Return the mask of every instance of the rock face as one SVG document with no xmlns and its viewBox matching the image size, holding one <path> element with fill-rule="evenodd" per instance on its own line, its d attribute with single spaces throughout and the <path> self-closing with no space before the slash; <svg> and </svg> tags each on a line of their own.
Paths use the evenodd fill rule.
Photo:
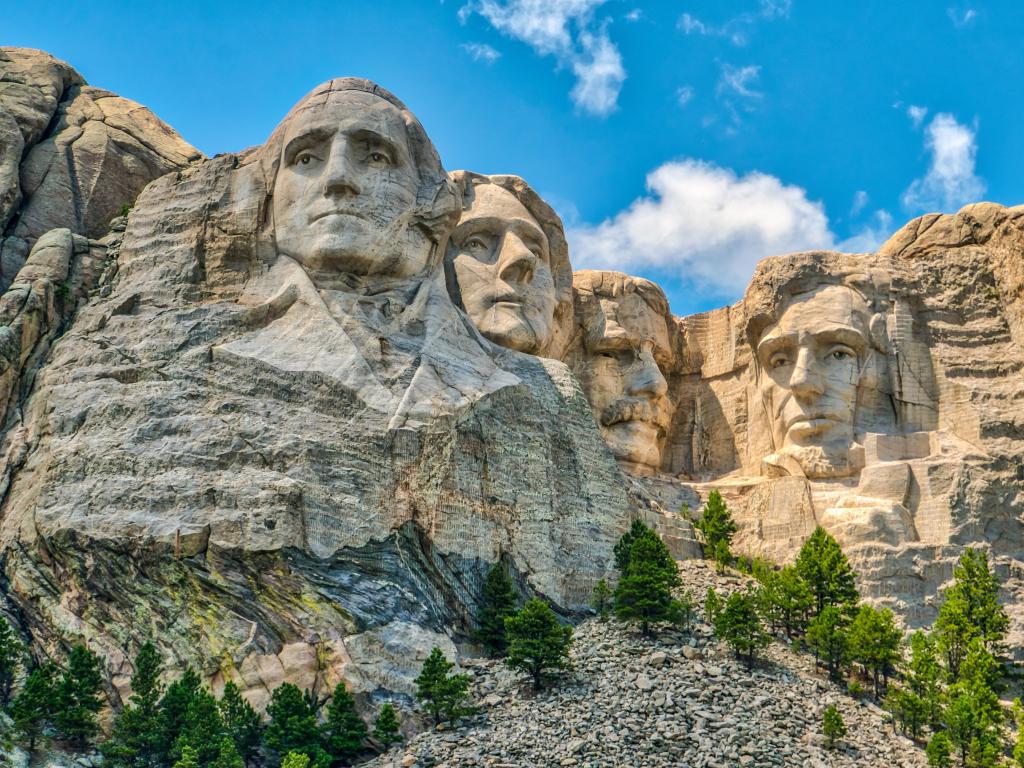
<svg viewBox="0 0 1024 768">
<path fill-rule="evenodd" d="M 323 84 L 297 105 L 264 147 L 241 156 L 225 155 L 157 180 L 139 196 L 120 245 L 116 272 L 78 314 L 37 375 L 12 449 L 1 529 L 12 596 L 37 640 L 47 646 L 83 637 L 116 664 L 150 636 L 176 661 L 196 663 L 215 683 L 235 678 L 258 705 L 281 680 L 328 687 L 343 675 L 359 694 L 412 690 L 411 679 L 433 644 L 455 650 L 447 635 L 465 638 L 489 565 L 503 559 L 524 591 L 541 593 L 567 614 L 586 607 L 595 580 L 609 575 L 613 545 L 632 515 L 623 479 L 597 431 L 587 403 L 566 365 L 495 346 L 448 299 L 441 257 L 460 210 L 455 192 L 420 124 L 393 95 L 366 81 L 343 79 Z M 129 669 L 117 667 L 114 682 L 122 686 Z"/>
<path fill-rule="evenodd" d="M 325 688 L 344 677 L 363 700 L 412 692 L 412 677 L 434 644 L 453 657 L 469 639 L 483 575 L 495 561 L 506 564 L 523 593 L 544 595 L 565 617 L 583 612 L 596 579 L 612 576 L 612 546 L 634 517 L 656 525 L 680 559 L 700 554 L 682 506 L 697 507 L 711 488 L 720 488 L 741 524 L 734 550 L 785 562 L 819 523 L 839 538 L 860 571 L 863 592 L 915 624 L 933 619 L 937 595 L 964 545 L 989 547 L 1005 581 L 1016 641 L 1024 628 L 1024 470 L 1024 210 L 984 204 L 911 222 L 875 254 L 801 253 L 761 261 L 742 302 L 685 319 L 674 317 L 656 284 L 616 272 L 572 272 L 560 219 L 521 178 L 446 173 L 423 127 L 396 97 L 370 82 L 348 78 L 328 81 L 301 100 L 261 148 L 205 160 L 144 108 L 88 86 L 67 66 L 35 51 L 0 51 L 0 278 L 0 388 L 5 420 L 0 445 L 0 549 L 8 610 L 43 653 L 84 640 L 109 660 L 114 686 L 123 696 L 138 645 L 154 638 L 171 664 L 193 663 L 217 686 L 234 678 L 257 706 L 281 680 Z M 128 220 L 109 218 L 134 201 Z"/>
</svg>

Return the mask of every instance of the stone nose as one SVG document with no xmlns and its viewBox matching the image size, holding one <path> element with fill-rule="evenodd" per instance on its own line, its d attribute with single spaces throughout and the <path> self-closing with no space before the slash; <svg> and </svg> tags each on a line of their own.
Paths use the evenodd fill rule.
<svg viewBox="0 0 1024 768">
<path fill-rule="evenodd" d="M 537 257 L 521 238 L 513 232 L 509 231 L 505 235 L 501 243 L 497 261 L 498 265 L 498 275 L 503 281 L 513 284 L 529 284 L 532 280 L 536 269 Z"/>
<path fill-rule="evenodd" d="M 809 399 L 817 397 L 824 393 L 825 386 L 824 377 L 817 364 L 812 351 L 806 348 L 800 348 L 790 381 L 790 388 L 796 396 L 802 399 Z"/>
<path fill-rule="evenodd" d="M 628 373 L 625 390 L 625 394 L 636 397 L 646 397 L 653 399 L 664 397 L 668 391 L 668 384 L 657 363 L 650 348 L 645 345 L 639 352 L 633 365 Z"/>
<path fill-rule="evenodd" d="M 361 190 L 352 158 L 351 148 L 347 139 L 339 135 L 331 144 L 324 172 L 323 183 L 323 193 L 327 196 L 355 196 L 360 194 Z"/>
</svg>

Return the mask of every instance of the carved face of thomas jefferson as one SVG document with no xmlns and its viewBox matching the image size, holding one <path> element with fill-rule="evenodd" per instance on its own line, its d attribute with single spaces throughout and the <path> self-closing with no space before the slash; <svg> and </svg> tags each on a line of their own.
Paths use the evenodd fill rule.
<svg viewBox="0 0 1024 768">
<path fill-rule="evenodd" d="M 407 277 L 419 273 L 427 266 L 431 252 L 430 239 L 412 227 L 420 178 L 409 142 L 407 124 L 402 111 L 388 100 L 364 90 L 330 90 L 297 109 L 285 120 L 281 154 L 272 196 L 275 236 L 278 251 L 294 258 L 314 275 L 338 273 Z"/>
<path fill-rule="evenodd" d="M 756 347 L 761 380 L 761 393 L 771 420 L 776 451 L 795 460 L 807 477 L 816 477 L 845 474 L 849 468 L 849 451 L 854 442 L 854 422 L 860 376 L 869 346 L 869 312 L 865 301 L 856 291 L 844 286 L 826 286 L 791 298 L 774 324 L 765 329 Z"/>
<path fill-rule="evenodd" d="M 548 239 L 539 222 L 512 192 L 496 184 L 479 184 L 473 191 L 472 202 L 451 237 L 449 255 L 463 306 L 481 333 L 497 344 L 535 355 L 548 344 L 554 331 L 556 293 Z"/>
</svg>

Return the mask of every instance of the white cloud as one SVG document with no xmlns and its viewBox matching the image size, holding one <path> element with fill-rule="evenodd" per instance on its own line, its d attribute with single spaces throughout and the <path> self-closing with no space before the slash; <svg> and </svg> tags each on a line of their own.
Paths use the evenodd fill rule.
<svg viewBox="0 0 1024 768">
<path fill-rule="evenodd" d="M 762 94 L 752 89 L 751 85 L 759 78 L 761 66 L 752 65 L 736 68 L 728 64 L 723 64 L 717 88 L 719 95 L 733 94 L 747 98 L 760 98 Z"/>
<path fill-rule="evenodd" d="M 475 61 L 482 61 L 488 65 L 493 63 L 501 57 L 501 53 L 488 44 L 476 43 L 469 43 L 461 46 Z"/>
<path fill-rule="evenodd" d="M 628 21 L 633 22 L 639 21 L 643 15 L 641 8 L 635 8 L 625 14 L 624 18 Z"/>
<path fill-rule="evenodd" d="M 876 210 L 869 223 L 851 236 L 835 245 L 836 250 L 851 253 L 862 253 L 875 251 L 894 233 L 893 218 L 886 210 Z"/>
<path fill-rule="evenodd" d="M 759 0 L 757 11 L 741 13 L 720 25 L 709 24 L 687 12 L 683 13 L 677 22 L 677 27 L 687 35 L 694 34 L 708 36 L 727 37 L 735 46 L 743 46 L 747 43 L 750 30 L 759 22 L 788 17 L 791 7 L 791 0 Z"/>
<path fill-rule="evenodd" d="M 676 97 L 677 101 L 680 106 L 686 106 L 692 99 L 695 93 L 692 86 L 686 85 L 678 88 L 676 92 Z"/>
<path fill-rule="evenodd" d="M 850 215 L 851 217 L 855 217 L 863 211 L 869 201 L 869 196 L 867 192 L 863 190 L 858 190 L 854 195 L 853 201 L 851 206 Z"/>
<path fill-rule="evenodd" d="M 731 295 L 740 293 L 749 280 L 756 262 L 767 255 L 834 246 L 835 240 L 822 204 L 808 199 L 805 189 L 782 183 L 778 178 L 755 171 L 741 177 L 728 169 L 691 159 L 663 164 L 647 176 L 647 194 L 616 215 L 595 226 L 571 227 L 569 234 L 575 267 L 620 269 L 629 272 L 652 269 L 673 272 L 703 287 Z"/>
<path fill-rule="evenodd" d="M 923 122 L 928 113 L 928 109 L 929 108 L 915 105 L 909 105 L 907 109 L 907 114 L 910 118 L 915 128 L 919 127 Z"/>
<path fill-rule="evenodd" d="M 976 129 L 959 123 L 952 114 L 939 113 L 932 120 L 925 130 L 925 147 L 931 156 L 930 166 L 925 176 L 912 182 L 903 195 L 902 203 L 909 210 L 954 212 L 966 203 L 975 201 L 983 195 L 987 185 L 975 172 L 977 148 Z"/>
<path fill-rule="evenodd" d="M 950 19 L 956 28 L 963 28 L 969 26 L 977 17 L 977 10 L 968 6 L 962 6 L 960 7 L 951 7 L 947 8 L 947 15 Z"/>
<path fill-rule="evenodd" d="M 618 49 L 608 34 L 608 20 L 598 21 L 594 12 L 608 0 L 472 0 L 459 10 L 459 19 L 464 21 L 473 14 L 480 15 L 502 34 L 524 42 L 541 55 L 555 57 L 559 66 L 568 66 L 577 78 L 570 95 L 577 107 L 589 113 L 602 116 L 614 111 L 626 74 Z"/>
</svg>

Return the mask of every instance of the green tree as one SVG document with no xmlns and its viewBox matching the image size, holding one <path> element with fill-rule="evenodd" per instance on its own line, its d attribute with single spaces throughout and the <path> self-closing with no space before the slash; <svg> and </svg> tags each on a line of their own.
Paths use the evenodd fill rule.
<svg viewBox="0 0 1024 768">
<path fill-rule="evenodd" d="M 197 673 L 190 667 L 186 667 L 181 677 L 168 685 L 159 702 L 159 726 L 157 730 L 158 751 L 159 757 L 158 764 L 171 764 L 178 737 L 184 728 L 189 708 L 201 689 L 201 682 Z"/>
<path fill-rule="evenodd" d="M 1024 705 L 1022 705 L 1021 698 L 1016 698 L 1013 704 L 1013 713 L 1017 728 L 1017 733 L 1012 753 L 1013 764 L 1015 768 L 1024 768 Z"/>
<path fill-rule="evenodd" d="M 225 686 L 222 696 L 218 704 L 226 731 L 233 741 L 244 762 L 248 763 L 255 756 L 260 744 L 262 733 L 260 716 L 242 696 L 235 683 L 229 681 Z"/>
<path fill-rule="evenodd" d="M 723 606 L 723 602 L 721 598 L 714 589 L 713 587 L 708 587 L 705 598 L 704 609 L 707 622 L 714 625 L 718 618 Z"/>
<path fill-rule="evenodd" d="M 943 671 L 939 662 L 936 642 L 932 636 L 919 630 L 910 635 L 910 645 L 911 653 L 906 672 L 907 685 L 910 691 L 920 699 L 924 707 L 925 722 L 935 730 L 941 722 L 943 693 L 942 685 Z"/>
<path fill-rule="evenodd" d="M 847 729 L 844 720 L 834 704 L 826 708 L 823 715 L 823 733 L 826 740 L 826 744 L 829 749 L 833 749 L 837 740 L 846 735 Z"/>
<path fill-rule="evenodd" d="M 757 599 L 755 594 L 749 590 L 734 592 L 728 596 L 713 623 L 715 633 L 731 647 L 737 658 L 742 659 L 748 668 L 752 668 L 758 650 L 768 645 L 769 637 L 757 612 Z"/>
<path fill-rule="evenodd" d="M 11 701 L 13 684 L 25 654 L 25 648 L 5 618 L 0 617 L 0 708 L 6 709 Z"/>
<path fill-rule="evenodd" d="M 309 756 L 303 753 L 297 752 L 288 752 L 281 761 L 281 768 L 308 768 L 310 761 Z"/>
<path fill-rule="evenodd" d="M 710 554 L 718 561 L 720 542 L 724 542 L 727 551 L 737 530 L 737 526 L 718 490 L 712 490 L 704 507 L 700 519 L 694 523 L 694 527 L 702 536 L 705 554 Z"/>
<path fill-rule="evenodd" d="M 985 768 L 994 764 L 1002 751 L 1001 728 L 1003 721 L 1003 712 L 997 695 L 991 686 L 999 666 L 978 637 L 970 642 L 962 664 L 960 679 L 949 688 L 944 720 L 950 741 L 959 754 L 963 765 L 973 768 Z"/>
<path fill-rule="evenodd" d="M 676 625 L 685 632 L 690 630 L 696 617 L 696 608 L 693 599 L 688 591 L 683 590 L 678 593 L 679 595 L 676 601 L 677 608 Z"/>
<path fill-rule="evenodd" d="M 954 583 L 946 592 L 935 625 L 935 631 L 942 651 L 946 658 L 946 663 L 951 682 L 955 682 L 959 677 L 960 667 L 972 639 L 978 637 L 991 654 L 998 656 L 1009 625 L 1007 614 L 998 601 L 999 581 L 990 569 L 987 556 L 983 551 L 968 548 L 961 557 L 954 571 Z"/>
<path fill-rule="evenodd" d="M 926 754 L 929 766 L 936 768 L 952 768 L 952 761 L 951 757 L 952 745 L 949 737 L 945 731 L 940 731 L 935 733 L 929 741 L 926 748 Z"/>
<path fill-rule="evenodd" d="M 672 590 L 681 584 L 676 563 L 659 535 L 648 529 L 647 533 L 635 538 L 630 549 L 628 564 L 615 589 L 615 611 L 619 618 L 628 621 L 639 621 L 644 636 L 651 636 L 653 623 L 665 621 L 674 622 L 678 620 L 681 606 L 672 596 Z"/>
<path fill-rule="evenodd" d="M 885 701 L 885 706 L 894 716 L 900 725 L 902 733 L 916 740 L 920 738 L 927 716 L 927 712 L 925 702 L 913 692 L 907 689 L 893 687 L 889 691 Z"/>
<path fill-rule="evenodd" d="M 341 765 L 350 763 L 362 750 L 364 741 L 368 735 L 366 724 L 356 711 L 354 699 L 347 689 L 344 682 L 340 682 L 335 688 L 327 712 L 327 717 L 321 728 L 322 741 L 326 751 L 332 760 L 332 765 Z"/>
<path fill-rule="evenodd" d="M 447 721 L 451 721 L 475 711 L 467 702 L 470 679 L 467 674 L 448 674 L 456 666 L 445 658 L 440 648 L 434 647 L 424 664 L 420 674 L 415 680 L 417 700 L 421 702 L 432 716 L 436 724 Z"/>
<path fill-rule="evenodd" d="M 159 704 L 163 689 L 160 680 L 162 669 L 162 661 L 154 645 L 147 640 L 140 648 L 134 660 L 134 670 L 131 680 L 132 693 L 128 704 L 117 715 L 114 721 L 110 738 L 101 745 L 105 765 L 115 768 L 155 768 L 161 764 L 161 722 Z"/>
<path fill-rule="evenodd" d="M 543 600 L 533 598 L 519 611 L 506 619 L 506 630 L 509 642 L 507 663 L 509 667 L 524 672 L 530 676 L 535 690 L 539 690 L 553 672 L 566 669 L 569 665 L 569 652 L 572 642 L 572 627 L 561 625 L 551 607 Z"/>
<path fill-rule="evenodd" d="M 306 756 L 313 764 L 326 766 L 329 762 L 329 758 L 321 748 L 320 733 L 317 722 L 318 709 L 311 697 L 304 695 L 296 685 L 289 683 L 283 683 L 272 691 L 271 701 L 267 708 L 267 714 L 270 720 L 264 733 L 264 742 L 267 748 L 281 756 L 286 756 L 292 752 L 299 753 Z"/>
<path fill-rule="evenodd" d="M 833 680 L 841 680 L 843 666 L 847 657 L 848 640 L 846 616 L 840 608 L 834 605 L 826 605 L 818 615 L 809 622 L 806 634 L 806 642 L 814 653 L 816 659 L 824 662 Z"/>
<path fill-rule="evenodd" d="M 234 741 L 230 736 L 225 735 L 221 739 L 214 761 L 210 764 L 212 768 L 244 768 L 246 762 L 241 754 L 240 754 Z"/>
<path fill-rule="evenodd" d="M 172 757 L 181 756 L 186 745 L 194 749 L 201 766 L 208 766 L 217 758 L 221 741 L 228 736 L 215 698 L 206 688 L 199 688 L 187 709 L 183 725 L 172 751 Z"/>
<path fill-rule="evenodd" d="M 374 723 L 373 737 L 381 746 L 382 750 L 386 750 L 393 744 L 402 740 L 399 717 L 396 708 L 390 703 L 384 703 Z"/>
<path fill-rule="evenodd" d="M 880 696 L 880 677 L 884 679 L 887 686 L 889 675 L 901 657 L 902 634 L 896 625 L 892 612 L 888 609 L 876 609 L 868 605 L 861 605 L 849 627 L 848 640 L 848 653 L 850 661 L 860 664 L 863 668 L 866 676 L 873 680 L 876 701 Z"/>
<path fill-rule="evenodd" d="M 20 691 L 11 703 L 10 712 L 17 733 L 26 742 L 30 753 L 34 750 L 38 739 L 53 712 L 56 669 L 52 663 L 47 662 L 33 669 L 26 678 Z"/>
<path fill-rule="evenodd" d="M 516 611 L 517 596 L 507 571 L 501 563 L 496 563 L 489 571 L 483 586 L 480 609 L 476 617 L 479 628 L 476 633 L 477 641 L 483 645 L 491 657 L 504 656 L 508 643 L 505 636 L 505 618 Z"/>
<path fill-rule="evenodd" d="M 75 645 L 68 657 L 68 665 L 56 687 L 54 724 L 60 736 L 69 741 L 79 750 L 83 750 L 99 729 L 96 716 L 102 705 L 100 693 L 103 680 L 101 675 L 98 657 L 83 645 Z"/>
<path fill-rule="evenodd" d="M 609 588 L 605 579 L 600 579 L 595 586 L 593 590 L 593 600 L 592 604 L 595 611 L 602 621 L 607 620 L 609 611 L 613 604 L 613 591 Z"/>
<path fill-rule="evenodd" d="M 629 564 L 631 549 L 634 541 L 640 537 L 653 534 L 655 532 L 640 520 L 634 520 L 631 525 L 630 529 L 620 537 L 613 550 L 615 559 L 616 568 L 620 574 L 624 574 Z"/>
<path fill-rule="evenodd" d="M 197 752 L 192 746 L 186 745 L 183 749 L 181 755 L 173 764 L 173 768 L 200 768 L 200 765 Z"/>
<path fill-rule="evenodd" d="M 720 574 L 724 574 L 727 567 L 732 561 L 732 555 L 728 541 L 721 539 L 714 545 L 713 558 L 716 568 L 716 572 Z"/>
<path fill-rule="evenodd" d="M 854 608 L 859 598 L 855 585 L 855 574 L 835 539 L 819 526 L 803 545 L 798 555 L 795 566 L 797 572 L 806 584 L 814 597 L 816 613 L 820 613 L 826 606 L 841 606 L 848 611 Z"/>
<path fill-rule="evenodd" d="M 809 613 L 814 603 L 814 597 L 794 566 L 787 566 L 777 571 L 758 568 L 755 561 L 755 570 L 761 583 L 759 594 L 759 607 L 763 615 L 775 631 L 783 630 L 790 639 L 805 631 Z"/>
</svg>

